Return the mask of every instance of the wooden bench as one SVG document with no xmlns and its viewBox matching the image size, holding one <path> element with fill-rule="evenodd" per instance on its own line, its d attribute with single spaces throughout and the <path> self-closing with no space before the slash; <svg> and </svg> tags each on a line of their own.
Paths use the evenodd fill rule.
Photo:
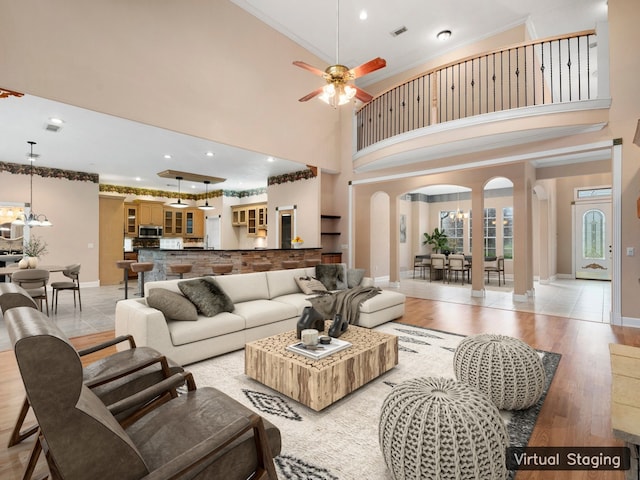
<svg viewBox="0 0 640 480">
<path fill-rule="evenodd" d="M 625 472 L 625 480 L 639 479 L 638 458 L 638 448 L 640 444 L 640 348 L 617 344 L 609 344 L 612 375 L 611 411 L 611 423 L 614 435 L 621 440 L 625 442 L 625 446 L 630 448 L 631 456 L 631 468 Z"/>
</svg>

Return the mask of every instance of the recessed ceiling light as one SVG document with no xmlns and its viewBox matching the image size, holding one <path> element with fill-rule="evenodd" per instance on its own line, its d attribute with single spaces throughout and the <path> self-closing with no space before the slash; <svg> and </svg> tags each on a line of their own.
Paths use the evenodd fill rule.
<svg viewBox="0 0 640 480">
<path fill-rule="evenodd" d="M 173 157 L 169 154 L 165 154 L 164 157 L 166 159 L 170 159 Z"/>
<path fill-rule="evenodd" d="M 135 179 L 138 183 L 139 181 L 140 183 L 141 179 L 140 177 L 136 177 Z"/>
<path fill-rule="evenodd" d="M 51 123 L 58 125 L 60 125 L 64 123 L 65 122 L 61 119 L 56 117 L 52 117 L 49 119 Z"/>
<path fill-rule="evenodd" d="M 274 158 L 272 157 L 268 157 L 267 160 L 269 162 L 274 162 Z"/>
<path fill-rule="evenodd" d="M 359 15 L 360 20 L 366 20 L 368 17 L 367 11 L 362 9 Z"/>
<path fill-rule="evenodd" d="M 451 37 L 452 33 L 450 30 L 441 30 L 437 35 L 437 39 L 441 41 L 445 41 L 449 39 Z"/>
<path fill-rule="evenodd" d="M 204 154 L 209 157 L 213 157 L 214 155 L 214 153 L 210 151 L 208 151 Z"/>
</svg>

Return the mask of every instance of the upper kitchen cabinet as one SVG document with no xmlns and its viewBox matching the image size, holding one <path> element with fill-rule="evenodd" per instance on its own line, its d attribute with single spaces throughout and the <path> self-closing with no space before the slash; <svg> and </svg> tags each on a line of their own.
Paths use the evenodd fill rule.
<svg viewBox="0 0 640 480">
<path fill-rule="evenodd" d="M 148 202 L 140 202 L 138 205 L 138 223 L 141 225 L 147 225 L 162 226 L 164 221 L 164 207 L 162 203 Z"/>
<path fill-rule="evenodd" d="M 164 227 L 163 236 L 167 237 L 176 236 L 181 237 L 184 233 L 184 214 L 183 210 L 179 209 L 168 208 L 164 208 Z"/>
<path fill-rule="evenodd" d="M 204 238 L 204 212 L 199 209 L 189 209 L 185 211 L 185 220 L 184 231 L 186 237 L 191 237 Z"/>
<path fill-rule="evenodd" d="M 137 237 L 138 233 L 138 207 L 137 205 L 125 203 L 124 206 L 124 222 L 125 230 L 124 232 L 125 236 Z"/>
</svg>

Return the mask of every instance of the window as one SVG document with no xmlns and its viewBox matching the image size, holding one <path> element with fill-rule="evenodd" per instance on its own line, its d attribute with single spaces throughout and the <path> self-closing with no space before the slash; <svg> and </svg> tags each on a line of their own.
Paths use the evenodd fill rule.
<svg viewBox="0 0 640 480">
<path fill-rule="evenodd" d="M 611 197 L 612 193 L 612 187 L 599 187 L 597 188 L 578 189 L 576 193 L 576 198 L 579 199 L 601 198 L 604 197 Z"/>
<path fill-rule="evenodd" d="M 496 208 L 485 208 L 484 213 L 484 253 L 485 257 L 493 257 L 497 256 L 496 243 Z"/>
<path fill-rule="evenodd" d="M 505 259 L 513 259 L 513 207 L 506 207 L 502 209 L 503 221 L 503 254 Z"/>
<path fill-rule="evenodd" d="M 456 217 L 455 211 L 440 211 L 440 229 L 447 235 L 449 250 L 453 252 L 463 252 L 464 244 L 464 217 L 460 218 Z"/>
<path fill-rule="evenodd" d="M 583 237 L 582 241 L 583 257 L 586 259 L 596 259 L 603 260 L 605 257 L 605 218 L 603 212 L 599 210 L 593 209 L 584 213 L 583 218 Z"/>
</svg>

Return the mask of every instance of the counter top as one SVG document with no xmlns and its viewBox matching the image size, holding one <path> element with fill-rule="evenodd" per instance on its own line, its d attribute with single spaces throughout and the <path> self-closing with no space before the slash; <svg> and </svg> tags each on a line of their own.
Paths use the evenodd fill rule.
<svg viewBox="0 0 640 480">
<path fill-rule="evenodd" d="M 230 252 L 269 252 L 288 251 L 311 250 L 321 250 L 321 247 L 313 247 L 278 249 L 261 248 L 247 249 L 224 249 L 202 248 L 166 249 L 155 247 L 139 247 L 134 250 L 139 251 L 146 250 L 166 252 L 215 252 L 219 253 Z"/>
<path fill-rule="evenodd" d="M 232 273 L 246 273 L 256 271 L 254 267 L 259 264 L 261 268 L 267 263 L 271 270 L 281 270 L 294 263 L 301 267 L 315 265 L 322 262 L 322 258 L 328 258 L 321 255 L 321 247 L 313 248 L 265 249 L 260 248 L 252 249 L 221 250 L 215 249 L 176 249 L 142 248 L 138 249 L 138 262 L 152 262 L 154 266 L 153 270 L 145 273 L 145 281 L 165 280 L 172 264 L 185 263 L 192 265 L 192 271 L 183 278 L 211 275 L 213 266 L 222 264 L 227 265 L 232 264 Z"/>
</svg>

